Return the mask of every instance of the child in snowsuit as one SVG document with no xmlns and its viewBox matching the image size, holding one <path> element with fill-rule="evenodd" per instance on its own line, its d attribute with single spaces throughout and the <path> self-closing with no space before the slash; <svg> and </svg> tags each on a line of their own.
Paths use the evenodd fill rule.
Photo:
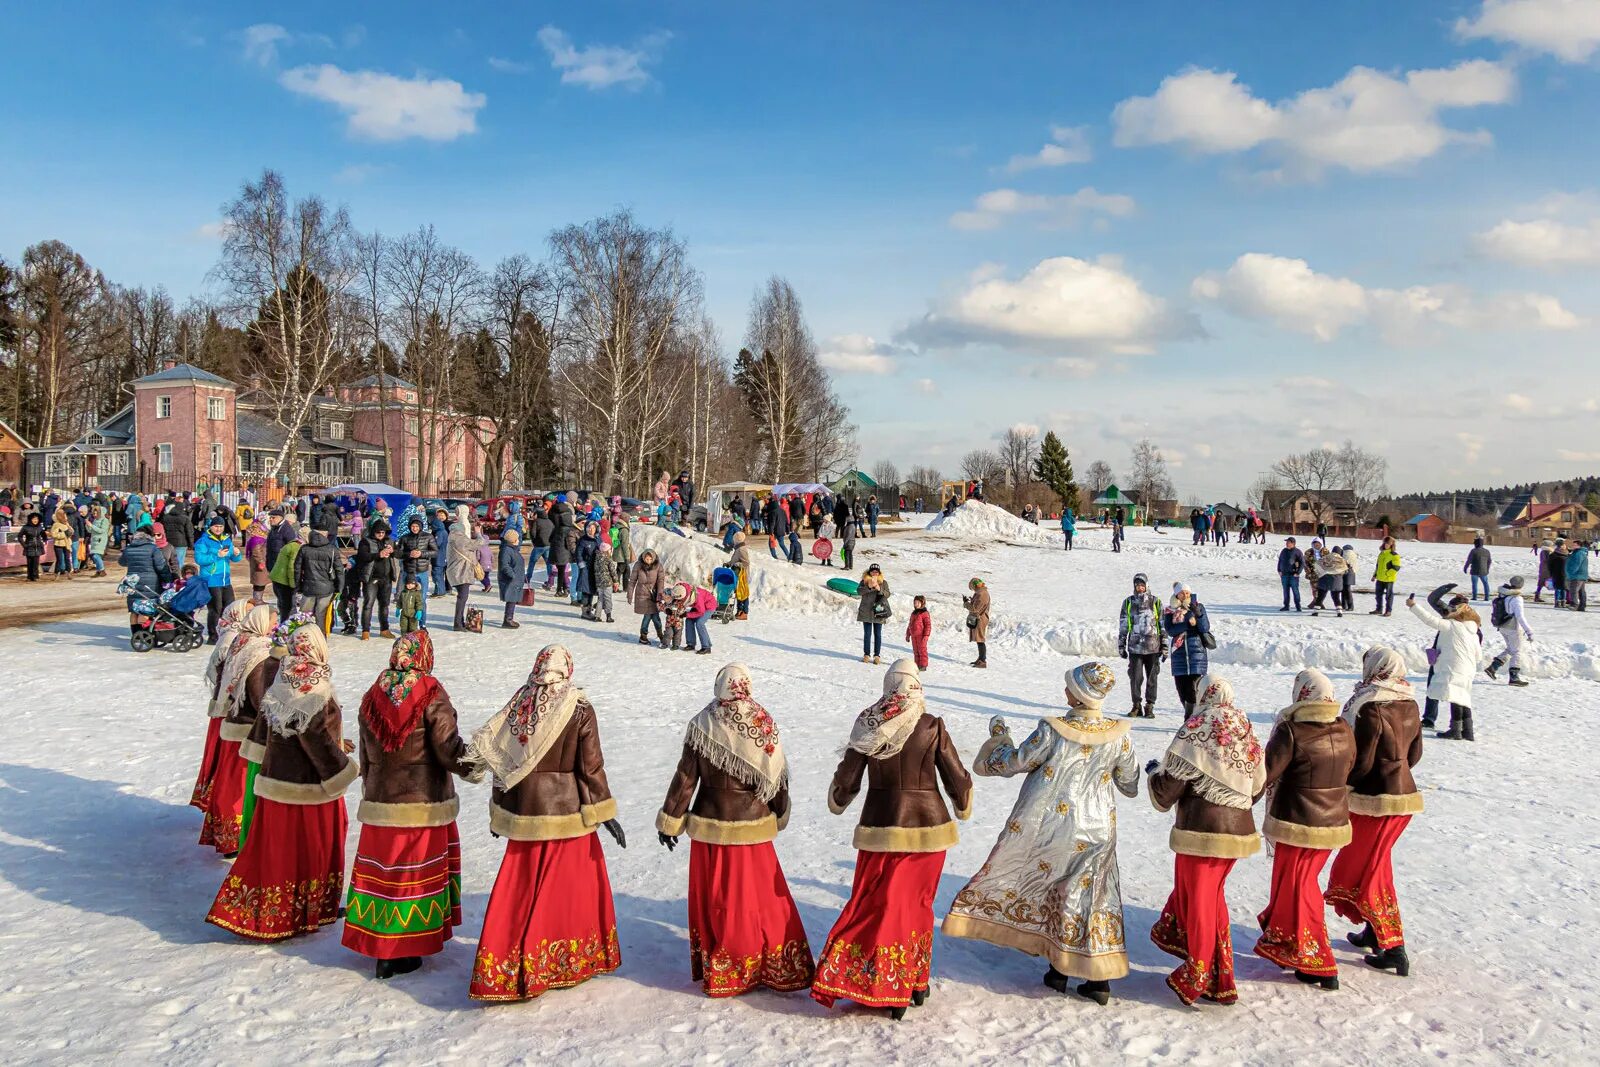
<svg viewBox="0 0 1600 1067">
<path fill-rule="evenodd" d="M 354 566 L 354 556 L 344 560 L 338 604 L 338 613 L 343 626 L 342 635 L 352 636 L 357 633 L 357 616 L 361 584 L 357 578 Z"/>
<path fill-rule="evenodd" d="M 617 565 L 612 544 L 609 539 L 604 539 L 600 542 L 595 562 L 594 586 L 600 610 L 608 624 L 614 622 L 613 611 L 613 593 L 620 590 Z"/>
<path fill-rule="evenodd" d="M 848 572 L 852 569 L 855 546 L 857 535 L 857 524 L 853 522 L 845 522 L 842 534 L 842 568 Z"/>
<path fill-rule="evenodd" d="M 685 616 L 691 605 L 688 586 L 682 583 L 673 584 L 670 592 L 663 597 L 662 610 L 665 625 L 666 637 L 670 650 L 678 650 L 682 643 Z"/>
<path fill-rule="evenodd" d="M 926 606 L 925 597 L 919 595 L 914 598 L 914 609 L 908 621 L 905 639 L 912 645 L 913 657 L 919 672 L 925 672 L 928 668 L 929 660 L 928 645 L 931 632 L 931 617 Z"/>
<path fill-rule="evenodd" d="M 415 575 L 409 575 L 398 601 L 401 620 L 401 634 L 410 634 L 421 628 L 420 623 L 423 611 L 423 600 L 420 585 Z"/>
</svg>

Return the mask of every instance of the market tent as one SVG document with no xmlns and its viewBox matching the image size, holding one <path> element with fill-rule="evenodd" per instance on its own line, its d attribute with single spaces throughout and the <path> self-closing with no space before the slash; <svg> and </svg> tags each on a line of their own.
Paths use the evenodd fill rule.
<svg viewBox="0 0 1600 1067">
<path fill-rule="evenodd" d="M 706 499 L 708 525 L 717 525 L 726 504 L 735 498 L 743 498 L 747 511 L 756 497 L 772 493 L 773 487 L 769 484 L 739 481 L 711 486 Z"/>
<path fill-rule="evenodd" d="M 395 515 L 402 515 L 413 499 L 411 494 L 386 483 L 348 483 L 330 487 L 322 492 L 326 495 L 332 495 L 343 505 L 353 505 L 358 494 L 363 495 L 369 499 L 383 499 Z"/>
<path fill-rule="evenodd" d="M 783 483 L 772 486 L 770 491 L 779 496 L 786 496 L 790 494 L 797 494 L 808 497 L 815 494 L 828 492 L 827 487 L 821 483 L 812 482 L 810 483 Z"/>
</svg>

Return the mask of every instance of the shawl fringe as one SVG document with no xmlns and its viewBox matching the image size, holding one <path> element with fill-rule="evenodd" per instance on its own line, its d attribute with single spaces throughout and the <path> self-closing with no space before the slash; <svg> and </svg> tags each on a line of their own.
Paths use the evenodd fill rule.
<svg viewBox="0 0 1600 1067">
<path fill-rule="evenodd" d="M 707 733 L 700 724 L 700 715 L 689 723 L 686 735 L 686 743 L 698 755 L 706 759 L 716 768 L 755 790 L 757 798 L 763 803 L 767 803 L 788 784 L 788 770 L 786 764 L 775 778 L 769 779 L 765 771 L 746 760 Z"/>
</svg>

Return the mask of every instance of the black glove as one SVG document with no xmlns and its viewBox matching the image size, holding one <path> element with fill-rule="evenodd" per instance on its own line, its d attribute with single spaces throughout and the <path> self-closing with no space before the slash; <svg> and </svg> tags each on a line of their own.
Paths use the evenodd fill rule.
<svg viewBox="0 0 1600 1067">
<path fill-rule="evenodd" d="M 1145 770 L 1147 774 L 1153 774 L 1160 768 L 1161 764 L 1159 760 L 1155 759 L 1150 759 L 1145 766 Z"/>
<path fill-rule="evenodd" d="M 615 840 L 621 848 L 625 849 L 627 846 L 625 834 L 621 825 L 616 819 L 608 820 L 601 824 L 603 828 L 607 830 Z"/>
<path fill-rule="evenodd" d="M 670 851 L 675 849 L 678 839 L 663 832 L 658 832 L 658 841 Z"/>
</svg>

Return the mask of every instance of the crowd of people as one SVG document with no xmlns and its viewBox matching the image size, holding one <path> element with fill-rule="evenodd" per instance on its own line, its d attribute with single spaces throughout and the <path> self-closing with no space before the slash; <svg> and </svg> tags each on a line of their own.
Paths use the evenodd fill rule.
<svg viewBox="0 0 1600 1067">
<path fill-rule="evenodd" d="M 542 648 L 525 683 L 469 737 L 434 669 L 434 645 L 426 629 L 395 638 L 388 664 L 360 697 L 353 739 L 347 739 L 325 635 L 308 613 L 280 619 L 272 603 L 228 605 L 206 670 L 209 726 L 191 802 L 204 813 L 200 843 L 234 859 L 206 919 L 250 941 L 275 942 L 343 921 L 343 943 L 387 979 L 417 969 L 462 924 L 458 778 L 491 782 L 489 829 L 506 841 L 467 987 L 481 1001 L 521 1001 L 620 969 L 623 955 L 600 830 L 622 849 L 629 843 L 605 768 L 597 709 L 578 685 L 575 658 L 560 644 Z M 756 988 L 809 993 L 825 1007 L 845 999 L 901 1017 L 930 994 L 935 893 L 957 825 L 974 810 L 977 777 L 1026 777 L 990 856 L 956 896 L 942 924 L 945 935 L 985 940 L 1046 958 L 1045 985 L 1104 1005 L 1128 966 L 1117 856 L 1115 793 L 1137 796 L 1141 776 L 1126 722 L 1102 715 L 1117 678 L 1105 664 L 1086 662 L 1066 672 L 1064 714 L 1046 717 L 1021 745 L 998 717 L 969 769 L 940 718 L 930 711 L 915 661 L 890 664 L 879 697 L 855 718 L 826 796 L 828 810 L 843 815 L 866 787 L 853 838 L 858 856 L 851 896 L 817 953 L 813 953 L 774 846 L 796 803 L 778 721 L 757 699 L 749 669 L 732 663 L 718 673 L 710 702 L 692 717 L 655 821 L 656 839 L 670 851 L 689 836 L 687 907 L 690 974 L 709 997 L 732 997 Z M 1420 712 L 1398 653 L 1377 647 L 1366 654 L 1362 680 L 1341 708 L 1326 675 L 1302 670 L 1264 746 L 1223 678 L 1209 672 L 1197 682 L 1185 722 L 1145 774 L 1155 809 L 1175 812 L 1173 889 L 1149 937 L 1179 962 L 1166 981 L 1182 1002 L 1237 1000 L 1225 884 L 1232 867 L 1261 848 L 1252 808 L 1266 796 L 1265 837 L 1277 847 L 1255 952 L 1312 986 L 1339 988 L 1324 907 L 1361 926 L 1347 938 L 1372 967 L 1407 975 L 1410 966 L 1391 867 L 1394 845 L 1422 804 L 1411 775 L 1422 749 Z M 345 791 L 359 780 L 361 830 L 347 883 Z M 1332 858 L 1326 890 L 1318 877 Z"/>
</svg>

